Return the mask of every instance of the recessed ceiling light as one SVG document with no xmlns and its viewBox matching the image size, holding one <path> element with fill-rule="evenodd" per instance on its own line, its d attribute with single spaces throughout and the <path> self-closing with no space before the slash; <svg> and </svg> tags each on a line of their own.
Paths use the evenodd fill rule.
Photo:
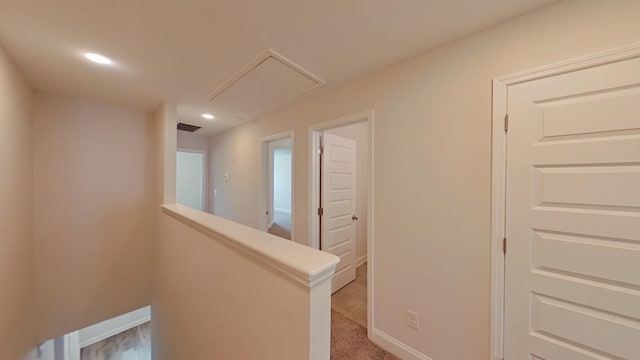
<svg viewBox="0 0 640 360">
<path fill-rule="evenodd" d="M 89 60 L 96 63 L 104 65 L 109 65 L 113 64 L 112 60 L 102 55 L 94 53 L 85 53 L 84 56 Z"/>
<path fill-rule="evenodd" d="M 202 114 L 202 117 L 208 120 L 211 120 L 215 119 L 215 116 L 211 114 Z"/>
</svg>

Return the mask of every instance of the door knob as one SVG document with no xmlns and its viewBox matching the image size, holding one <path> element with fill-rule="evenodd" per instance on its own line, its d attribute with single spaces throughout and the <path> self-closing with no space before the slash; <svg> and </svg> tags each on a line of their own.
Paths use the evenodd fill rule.
<svg viewBox="0 0 640 360">
<path fill-rule="evenodd" d="M 353 215 L 352 218 L 352 220 L 358 220 L 358 217 L 355 215 Z"/>
</svg>

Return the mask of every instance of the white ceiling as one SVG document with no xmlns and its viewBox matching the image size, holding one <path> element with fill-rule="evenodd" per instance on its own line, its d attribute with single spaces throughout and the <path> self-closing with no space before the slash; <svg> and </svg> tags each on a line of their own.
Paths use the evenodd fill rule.
<svg viewBox="0 0 640 360">
<path fill-rule="evenodd" d="M 253 0 L 4 0 L 0 0 L 0 43 L 16 62 L 33 86 L 40 90 L 79 96 L 154 111 L 164 100 L 179 104 L 179 120 L 206 127 L 197 133 L 211 134 L 239 123 L 232 115 L 207 102 L 207 95 L 262 51 L 271 48 L 334 86 L 460 37 L 550 3 L 555 0 Z M 87 50 L 111 57 L 117 64 L 113 67 L 96 66 L 81 57 Z M 199 117 L 204 111 L 216 115 L 217 120 L 208 122 Z"/>
</svg>

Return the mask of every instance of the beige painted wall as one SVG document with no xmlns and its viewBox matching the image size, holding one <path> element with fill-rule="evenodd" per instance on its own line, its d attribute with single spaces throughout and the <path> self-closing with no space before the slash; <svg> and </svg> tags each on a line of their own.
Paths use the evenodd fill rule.
<svg viewBox="0 0 640 360">
<path fill-rule="evenodd" d="M 495 77 L 640 41 L 640 2 L 627 0 L 575 0 L 565 1 L 465 38 L 312 97 L 269 116 L 236 132 L 257 132 L 257 137 L 295 130 L 296 238 L 300 242 L 308 238 L 308 125 L 369 109 L 375 109 L 374 145 L 375 249 L 375 328 L 436 360 L 485 359 L 489 357 L 491 119 L 491 81 Z M 405 325 L 405 308 L 420 313 L 420 331 L 412 330 Z"/>
<path fill-rule="evenodd" d="M 359 219 L 356 223 L 356 254 L 355 259 L 357 265 L 365 260 L 367 255 L 367 230 L 368 198 L 368 123 L 362 122 L 328 130 L 329 133 L 356 141 L 356 214 Z"/>
<path fill-rule="evenodd" d="M 207 151 L 208 152 L 210 144 L 210 137 L 184 131 L 176 130 L 177 134 L 177 149 L 186 149 Z"/>
<path fill-rule="evenodd" d="M 161 306 L 156 306 L 161 294 L 159 285 L 163 277 L 163 266 L 159 262 L 163 247 L 158 239 L 163 235 L 159 225 L 163 215 L 161 205 L 167 203 L 175 203 L 176 197 L 176 175 L 177 123 L 177 107 L 170 103 L 163 103 L 154 114 L 153 119 L 154 167 L 155 188 L 154 205 L 154 224 L 153 263 L 152 298 L 151 317 L 155 319 Z M 161 339 L 164 333 L 159 327 L 159 322 L 155 320 L 152 324 L 152 339 Z M 160 359 L 157 346 L 152 348 L 152 359 Z"/>
<path fill-rule="evenodd" d="M 150 304 L 154 189 L 152 123 L 150 117 L 145 113 L 95 102 L 37 92 L 35 100 L 34 125 L 34 161 L 35 195 L 34 219 L 37 340 L 42 341 Z"/>
<path fill-rule="evenodd" d="M 33 209 L 32 130 L 32 91 L 11 60 L 0 47 L 0 360 L 24 359 L 35 344 L 33 321 Z"/>
<path fill-rule="evenodd" d="M 154 157 L 155 203 L 155 216 L 159 215 L 161 211 L 160 205 L 165 204 L 173 204 L 176 200 L 176 160 L 177 138 L 177 108 L 175 104 L 171 103 L 164 103 L 160 107 L 154 114 L 152 127 L 153 131 Z M 155 217 L 153 221 L 158 221 Z"/>
<path fill-rule="evenodd" d="M 210 156 L 210 172 L 211 194 L 212 214 L 256 228 L 259 227 L 258 215 L 259 199 L 260 162 L 260 144 L 257 129 L 252 123 L 243 126 L 237 127 L 215 136 L 211 137 Z M 224 174 L 229 174 L 229 181 L 224 181 Z M 217 196 L 213 195 L 217 189 Z"/>
<path fill-rule="evenodd" d="M 310 289 L 271 267 L 263 264 L 262 260 L 245 254 L 228 245 L 235 242 L 192 227 L 163 213 L 159 219 L 156 255 L 157 270 L 154 288 L 153 320 L 154 332 L 153 353 L 156 360 L 193 359 L 291 359 L 328 359 L 328 350 L 324 358 L 319 350 L 314 356 L 309 356 L 310 349 L 319 341 L 324 349 L 328 349 L 330 294 L 329 280 L 318 286 L 320 293 L 313 297 Z M 207 222 L 224 233 L 239 234 L 243 242 L 264 241 L 260 236 L 246 230 L 238 231 L 237 224 L 227 225 L 224 220 Z M 282 239 L 266 239 L 284 253 L 291 253 Z M 315 314 L 325 316 L 319 327 L 313 324 Z M 320 333 L 314 339 L 311 335 L 314 329 Z M 300 256 L 304 259 L 310 255 L 302 252 Z"/>
</svg>

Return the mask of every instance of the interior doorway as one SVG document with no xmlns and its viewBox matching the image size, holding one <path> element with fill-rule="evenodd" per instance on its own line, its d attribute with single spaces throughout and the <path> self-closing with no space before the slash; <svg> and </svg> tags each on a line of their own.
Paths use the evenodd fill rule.
<svg viewBox="0 0 640 360">
<path fill-rule="evenodd" d="M 310 130 L 310 215 L 309 223 L 311 244 L 314 248 L 334 254 L 340 258 L 332 283 L 332 309 L 347 317 L 368 329 L 371 335 L 373 326 L 372 311 L 373 306 L 372 299 L 373 248 L 372 219 L 373 200 L 372 157 L 373 112 L 363 112 L 312 126 Z"/>
<path fill-rule="evenodd" d="M 207 211 L 206 200 L 207 198 L 205 189 L 206 181 L 206 151 L 178 149 L 176 155 L 176 203 L 203 211 Z"/>
<path fill-rule="evenodd" d="M 293 241 L 294 209 L 293 193 L 294 195 L 293 168 L 294 159 L 293 148 L 293 136 L 292 132 L 288 132 L 262 138 L 261 204 L 259 216 L 259 222 L 262 229 L 272 234 Z"/>
</svg>

